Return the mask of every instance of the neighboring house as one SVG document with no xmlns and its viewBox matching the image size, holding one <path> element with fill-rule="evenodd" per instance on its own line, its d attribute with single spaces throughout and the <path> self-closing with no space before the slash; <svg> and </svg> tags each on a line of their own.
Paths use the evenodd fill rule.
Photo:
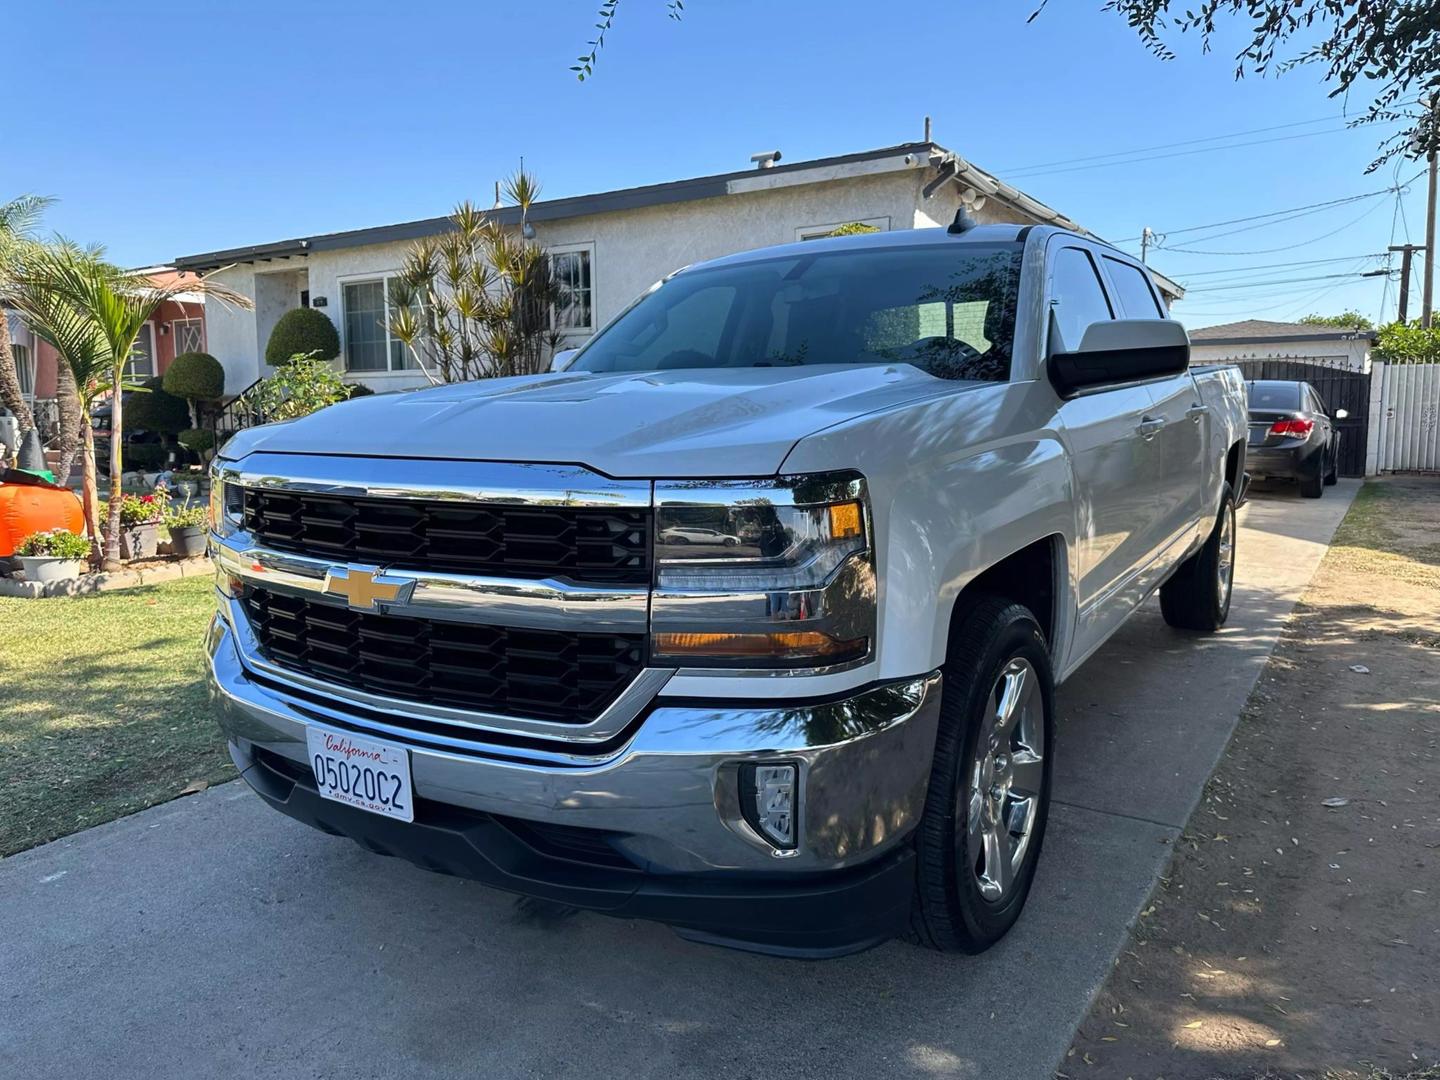
<svg viewBox="0 0 1440 1080">
<path fill-rule="evenodd" d="M 578 345 L 657 280 L 684 265 L 752 248 L 821 237 L 842 225 L 857 221 L 883 230 L 948 226 L 963 204 L 978 222 L 1052 223 L 1079 229 L 1070 219 L 930 141 L 784 165 L 773 164 L 779 155 L 759 155 L 759 168 L 533 204 L 528 216 L 538 242 L 548 249 L 574 300 L 555 317 L 568 345 Z M 292 239 L 177 258 L 177 268 L 201 273 L 215 271 L 217 280 L 254 299 L 254 311 L 214 307 L 209 316 L 210 351 L 225 366 L 228 390 L 235 394 L 270 371 L 262 357 L 271 331 L 283 312 L 303 304 L 323 310 L 340 330 L 344 377 L 382 391 L 424 384 L 405 348 L 389 334 L 386 319 L 388 280 L 400 269 L 412 241 L 447 230 L 450 220 L 441 218 Z M 1172 301 L 1183 294 L 1178 285 L 1157 274 L 1157 283 Z M 505 225 L 519 223 L 515 207 L 492 211 Z"/>
<path fill-rule="evenodd" d="M 204 298 L 202 294 L 182 294 L 173 301 L 167 301 L 143 327 L 137 341 L 129 375 L 137 382 L 164 373 L 175 356 L 188 351 L 205 351 L 207 346 Z M 32 405 L 38 426 L 48 444 L 53 438 L 58 416 L 55 403 L 58 356 L 52 348 L 32 333 L 20 314 L 6 310 L 22 390 Z M 138 268 L 133 273 L 159 283 L 166 283 L 185 273 L 168 266 Z"/>
<path fill-rule="evenodd" d="M 1320 324 L 1277 322 L 1261 320 L 1246 320 L 1193 330 L 1190 334 L 1193 363 L 1273 359 L 1300 360 L 1367 374 L 1370 370 L 1371 352 L 1378 333 L 1373 330 L 1348 330 Z"/>
</svg>

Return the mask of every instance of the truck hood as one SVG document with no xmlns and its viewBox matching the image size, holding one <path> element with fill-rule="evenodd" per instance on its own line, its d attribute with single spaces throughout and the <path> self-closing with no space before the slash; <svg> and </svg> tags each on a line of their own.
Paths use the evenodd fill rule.
<svg viewBox="0 0 1440 1080">
<path fill-rule="evenodd" d="M 904 402 L 985 384 L 939 380 L 907 364 L 891 365 L 831 365 L 604 374 L 562 373 L 484 380 L 417 391 L 369 396 L 330 407 L 303 419 L 254 428 L 238 434 L 223 450 L 228 459 L 259 452 L 579 464 L 616 478 L 774 475 L 797 440 L 836 423 Z"/>
</svg>

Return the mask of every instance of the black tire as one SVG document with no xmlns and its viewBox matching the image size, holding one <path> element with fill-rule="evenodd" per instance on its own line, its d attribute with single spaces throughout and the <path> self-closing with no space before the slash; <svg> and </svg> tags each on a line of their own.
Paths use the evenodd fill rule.
<svg viewBox="0 0 1440 1080">
<path fill-rule="evenodd" d="M 1028 896 L 1042 846 L 1050 800 L 1053 735 L 1053 674 L 1043 633 L 1029 609 L 1004 599 L 987 596 L 974 600 L 953 627 L 944 678 L 937 739 L 925 809 L 917 833 L 917 881 L 911 936 L 919 944 L 942 951 L 979 953 L 997 942 L 1017 920 Z M 983 852 L 985 835 L 1004 836 L 1008 882 L 995 900 L 986 897 L 980 875 L 981 860 L 971 855 L 972 834 L 978 832 Z M 1017 674 L 1020 678 L 1010 730 L 992 743 L 992 696 L 1003 680 L 1008 688 Z M 991 798 L 973 796 L 982 775 L 991 783 Z M 999 764 L 994 748 L 1003 740 L 1006 765 Z M 1004 807 L 998 819 L 990 810 L 997 805 Z M 1039 735 L 1039 753 L 1032 747 Z"/>
<path fill-rule="evenodd" d="M 1333 486 L 1337 484 L 1338 480 L 1338 455 L 1340 443 L 1337 435 L 1332 447 L 1329 462 L 1329 467 L 1324 476 L 1324 486 Z"/>
<path fill-rule="evenodd" d="M 1233 491 L 1227 482 L 1222 488 L 1222 504 L 1212 531 L 1202 548 L 1187 559 L 1160 589 L 1162 613 L 1167 623 L 1177 628 L 1211 632 L 1219 629 L 1227 619 L 1233 591 L 1233 571 L 1237 534 Z"/>
<path fill-rule="evenodd" d="M 1324 476 L 1325 468 L 1323 451 L 1312 473 L 1303 475 L 1299 482 L 1300 495 L 1306 498 L 1319 498 L 1323 496 L 1324 490 Z"/>
</svg>

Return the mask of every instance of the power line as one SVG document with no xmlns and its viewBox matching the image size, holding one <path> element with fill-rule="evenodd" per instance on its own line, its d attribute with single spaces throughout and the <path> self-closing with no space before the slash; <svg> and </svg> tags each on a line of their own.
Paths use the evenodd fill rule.
<svg viewBox="0 0 1440 1080">
<path fill-rule="evenodd" d="M 1176 280 L 1185 283 L 1181 279 L 1232 273 L 1243 273 L 1262 270 L 1277 269 L 1342 262 L 1352 262 L 1360 259 L 1387 258 L 1385 251 L 1380 253 L 1282 262 L 1249 266 L 1239 266 L 1193 272 L 1182 275 L 1176 275 Z"/>
<path fill-rule="evenodd" d="M 1009 170 L 1003 172 L 1008 179 L 1032 179 L 1036 177 L 1124 165 L 1133 165 L 1225 150 L 1230 150 L 1297 140 L 1328 134 L 1338 133 L 1349 130 L 1348 124 L 1341 127 L 1274 138 L 1255 140 L 1160 154 L 1143 153 L 1123 159 L 1051 169 L 1037 167 L 1030 170 Z"/>
<path fill-rule="evenodd" d="M 1183 228 L 1158 230 L 1162 239 L 1166 237 L 1277 217 L 1303 211 L 1317 210 L 1388 194 L 1394 193 L 1401 184 L 1379 190 L 1302 206 L 1274 211 L 1250 216 Z M 1139 237 L 1129 237 L 1115 243 L 1125 243 L 1140 239 Z"/>
<path fill-rule="evenodd" d="M 1078 157 L 999 170 L 1007 174 L 1069 165 L 1195 145 L 1321 123 L 1332 122 L 1340 117 L 1328 116 L 1284 124 L 1245 130 L 1218 135 L 1114 152 Z"/>
<path fill-rule="evenodd" d="M 1284 279 L 1278 279 L 1204 286 L 1194 289 L 1186 289 L 1187 295 L 1194 293 L 1204 293 L 1220 291 L 1232 291 L 1238 289 L 1254 289 L 1270 286 L 1340 279 L 1358 279 L 1368 275 L 1364 272 L 1353 272 Z"/>
<path fill-rule="evenodd" d="M 1257 249 L 1246 251 L 1221 251 L 1186 248 L 1167 248 L 1161 249 L 1168 252 L 1201 255 L 1240 257 L 1275 253 L 1292 250 L 1329 238 L 1351 227 L 1372 214 L 1375 210 L 1383 206 L 1383 203 L 1377 203 L 1358 217 L 1331 231 L 1309 239 L 1295 243 L 1266 249 Z"/>
</svg>

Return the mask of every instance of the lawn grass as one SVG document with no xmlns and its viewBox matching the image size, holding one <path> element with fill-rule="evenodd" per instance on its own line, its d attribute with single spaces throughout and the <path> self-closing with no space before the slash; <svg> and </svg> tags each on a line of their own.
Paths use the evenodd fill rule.
<svg viewBox="0 0 1440 1080">
<path fill-rule="evenodd" d="M 0 857 L 174 798 L 192 781 L 220 782 L 235 774 L 208 705 L 203 678 L 202 637 L 215 603 L 211 579 L 186 578 L 149 587 L 70 598 L 35 600 L 0 598 Z"/>
</svg>

